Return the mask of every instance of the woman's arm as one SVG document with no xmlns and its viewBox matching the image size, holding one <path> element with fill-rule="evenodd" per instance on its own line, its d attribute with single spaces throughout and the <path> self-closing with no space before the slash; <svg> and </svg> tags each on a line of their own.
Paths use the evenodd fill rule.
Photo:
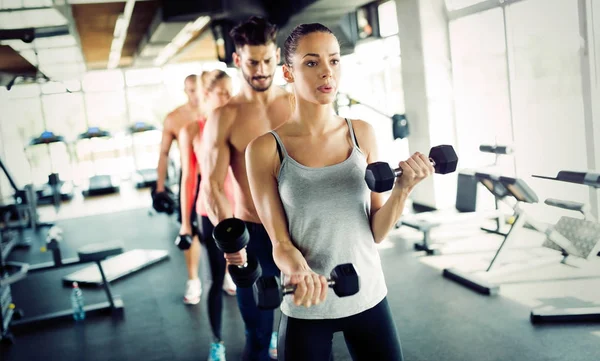
<svg viewBox="0 0 600 361">
<path fill-rule="evenodd" d="M 393 189 L 390 196 L 384 204 L 382 193 L 371 192 L 371 229 L 376 243 L 380 243 L 387 235 L 391 229 L 398 221 L 403 211 L 407 199 L 414 186 L 429 175 L 433 173 L 433 167 L 426 156 L 417 152 L 410 157 L 407 161 L 401 161 L 399 164 L 403 171 L 403 175 L 397 178 Z M 355 120 L 352 125 L 356 131 L 357 140 L 361 148 L 367 159 L 368 164 L 378 161 L 378 152 L 375 134 L 371 125 L 363 121 Z"/>
<path fill-rule="evenodd" d="M 180 130 L 178 142 L 181 156 L 182 183 L 179 190 L 180 194 L 181 222 L 180 234 L 192 235 L 191 227 L 191 223 L 190 219 L 194 202 L 196 196 L 195 191 L 198 179 L 198 163 L 193 148 L 193 140 L 198 132 L 198 124 L 193 121 Z"/>
<path fill-rule="evenodd" d="M 303 255 L 294 245 L 289 234 L 286 216 L 279 195 L 277 177 L 279 166 L 279 159 L 276 148 L 275 140 L 272 134 L 268 133 L 257 138 L 250 143 L 246 151 L 246 162 L 247 172 L 252 198 L 260 219 L 270 237 L 273 247 L 273 258 L 278 267 L 285 275 L 290 276 L 290 284 L 295 284 L 297 288 L 294 294 L 294 301 L 298 304 L 309 306 L 323 301 L 327 293 L 327 282 L 324 276 L 317 275 L 312 271 Z"/>
</svg>

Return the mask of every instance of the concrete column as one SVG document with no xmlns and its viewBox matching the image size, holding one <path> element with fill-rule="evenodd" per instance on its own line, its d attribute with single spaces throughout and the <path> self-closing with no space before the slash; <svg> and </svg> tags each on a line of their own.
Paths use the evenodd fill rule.
<svg viewBox="0 0 600 361">
<path fill-rule="evenodd" d="M 586 123 L 586 136 L 588 159 L 588 168 L 600 173 L 600 74 L 598 70 L 600 66 L 600 27 L 600 2 L 593 0 L 579 0 L 580 28 L 582 37 L 585 41 L 582 57 L 582 78 Z M 590 188 L 590 194 L 592 210 L 596 217 L 600 217 L 600 190 Z"/>
<path fill-rule="evenodd" d="M 456 131 L 454 116 L 454 105 L 452 87 L 452 76 L 448 24 L 444 0 L 396 0 L 402 63 L 402 73 L 406 111 L 411 133 L 408 139 L 410 153 L 419 152 L 427 154 L 432 146 L 455 143 Z M 455 203 L 456 191 L 456 174 L 451 175 L 437 175 L 425 181 L 414 190 L 412 198 L 415 203 L 440 209 L 452 207 Z"/>
</svg>

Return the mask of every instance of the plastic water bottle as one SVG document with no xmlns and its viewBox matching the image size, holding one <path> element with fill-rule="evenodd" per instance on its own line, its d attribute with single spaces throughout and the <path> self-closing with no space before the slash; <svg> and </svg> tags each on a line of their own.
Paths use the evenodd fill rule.
<svg viewBox="0 0 600 361">
<path fill-rule="evenodd" d="M 71 303 L 73 311 L 73 316 L 76 321 L 81 321 L 85 319 L 84 300 L 82 291 L 79 287 L 77 282 L 73 282 L 73 287 L 71 295 Z"/>
</svg>

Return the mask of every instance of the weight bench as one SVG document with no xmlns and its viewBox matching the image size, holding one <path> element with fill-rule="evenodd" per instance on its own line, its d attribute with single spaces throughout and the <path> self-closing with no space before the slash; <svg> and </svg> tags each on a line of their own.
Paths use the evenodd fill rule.
<svg viewBox="0 0 600 361">
<path fill-rule="evenodd" d="M 414 243 L 414 249 L 418 251 L 424 251 L 428 255 L 436 255 L 441 254 L 441 250 L 439 246 L 435 244 L 431 244 L 431 230 L 440 226 L 469 222 L 481 222 L 496 219 L 497 229 L 493 230 L 483 229 L 488 232 L 495 233 L 503 236 L 507 236 L 500 231 L 501 224 L 500 219 L 504 217 L 503 212 L 497 209 L 486 211 L 475 211 L 475 202 L 476 188 L 478 183 L 483 184 L 496 198 L 496 200 L 504 198 L 508 195 L 508 191 L 495 180 L 494 175 L 480 172 L 472 174 L 459 174 L 459 186 L 457 190 L 456 209 L 456 213 L 436 212 L 421 213 L 414 215 L 404 216 L 400 219 L 399 224 L 415 229 L 423 233 L 423 237 L 420 243 Z"/>
<path fill-rule="evenodd" d="M 61 261 L 49 264 L 35 265 L 30 267 L 26 264 L 22 264 L 21 273 L 36 272 L 52 269 L 94 262 L 97 266 L 103 280 L 103 285 L 108 301 L 84 306 L 86 317 L 103 314 L 110 314 L 120 318 L 123 314 L 124 304 L 121 298 L 112 294 L 109 283 L 106 279 L 104 271 L 101 262 L 109 257 L 119 255 L 123 253 L 123 249 L 121 245 L 117 244 L 92 244 L 78 249 L 78 259 L 74 260 Z M 72 320 L 73 314 L 73 310 L 70 309 L 61 311 L 30 318 L 15 320 L 10 323 L 10 329 L 14 331 L 20 331 L 36 327 L 42 324 L 46 325 L 70 319 Z M 24 274 L 20 276 L 16 280 L 24 278 Z"/>
<path fill-rule="evenodd" d="M 484 211 L 462 213 L 449 213 L 439 212 L 441 213 L 432 212 L 417 214 L 413 216 L 401 217 L 400 224 L 417 230 L 423 233 L 423 237 L 420 243 L 414 243 L 414 249 L 418 251 L 424 251 L 428 255 L 437 255 L 441 254 L 441 250 L 436 243 L 431 244 L 431 231 L 435 228 L 445 225 L 476 221 L 483 221 L 489 219 L 494 219 L 502 216 L 502 212 L 496 210 Z"/>
<path fill-rule="evenodd" d="M 564 257 L 563 264 L 571 254 L 587 260 L 594 258 L 599 250 L 600 244 L 600 223 L 596 222 L 593 217 L 586 216 L 586 220 L 563 216 L 549 232 L 545 232 L 550 236 L 544 241 L 543 246 L 556 250 L 562 253 Z M 530 314 L 530 320 L 532 324 L 547 323 L 570 322 L 596 322 L 600 321 L 600 305 L 593 307 L 574 307 L 558 308 L 543 306 L 533 309 Z M 581 212 L 582 214 L 586 215 L 587 207 L 580 203 L 562 201 L 550 199 L 546 200 L 546 204 L 557 206 L 563 208 Z"/>
<path fill-rule="evenodd" d="M 538 198 L 534 191 L 521 179 L 508 177 L 499 176 L 483 173 L 477 173 L 476 176 L 484 186 L 498 197 L 503 199 L 508 196 L 515 198 L 517 202 L 514 206 L 514 215 L 515 219 L 510 228 L 485 271 L 469 273 L 453 268 L 447 268 L 443 270 L 443 276 L 484 295 L 496 295 L 499 291 L 499 285 L 492 283 L 487 280 L 487 276 L 503 272 L 500 268 L 493 270 L 495 263 L 506 244 L 510 243 L 515 237 L 515 231 L 525 226 L 526 223 L 532 222 L 520 206 L 520 203 L 538 203 Z"/>
</svg>

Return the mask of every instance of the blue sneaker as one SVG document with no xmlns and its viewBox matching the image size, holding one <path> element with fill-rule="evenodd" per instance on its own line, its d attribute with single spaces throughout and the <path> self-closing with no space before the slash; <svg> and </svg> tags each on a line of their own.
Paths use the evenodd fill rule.
<svg viewBox="0 0 600 361">
<path fill-rule="evenodd" d="M 208 361 L 226 361 L 225 354 L 225 347 L 223 343 L 221 342 L 218 343 L 214 342 L 211 345 Z"/>
<path fill-rule="evenodd" d="M 276 360 L 277 360 L 277 351 L 278 335 L 277 331 L 274 331 L 271 338 L 269 348 L 269 355 L 271 359 Z"/>
</svg>

